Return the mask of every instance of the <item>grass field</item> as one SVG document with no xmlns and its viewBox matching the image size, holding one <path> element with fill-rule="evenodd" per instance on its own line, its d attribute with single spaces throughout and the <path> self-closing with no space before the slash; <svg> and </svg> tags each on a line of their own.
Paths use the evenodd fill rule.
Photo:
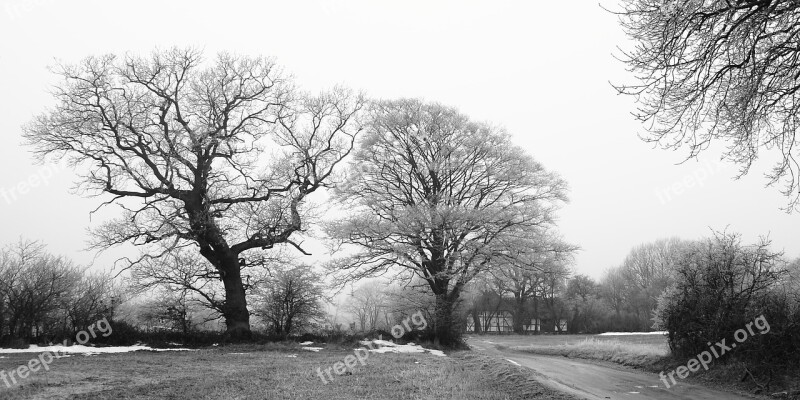
<svg viewBox="0 0 800 400">
<path fill-rule="evenodd" d="M 77 355 L 53 361 L 48 372 L 39 371 L 23 381 L 22 385 L 7 389 L 0 379 L 0 399 L 221 399 L 527 399 L 567 399 L 571 397 L 544 388 L 532 379 L 527 370 L 468 351 L 452 352 L 446 357 L 438 357 L 428 354 L 369 354 L 364 366 L 358 365 L 348 374 L 333 377 L 326 385 L 317 373 L 317 368 L 323 370 L 353 354 L 352 348 L 330 346 L 317 353 L 301 350 L 295 343 L 264 346 L 231 346 L 187 352 L 143 352 L 89 356 Z M 25 364 L 37 353 L 1 355 L 0 370 L 9 371 Z"/>
</svg>

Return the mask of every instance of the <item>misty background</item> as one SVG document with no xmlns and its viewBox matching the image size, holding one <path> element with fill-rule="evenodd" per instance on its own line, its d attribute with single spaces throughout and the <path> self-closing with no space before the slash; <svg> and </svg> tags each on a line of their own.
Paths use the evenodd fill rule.
<svg viewBox="0 0 800 400">
<path fill-rule="evenodd" d="M 375 98 L 419 97 L 459 108 L 466 115 L 504 127 L 532 156 L 570 183 L 570 203 L 559 212 L 558 227 L 566 240 L 580 245 L 573 271 L 598 278 L 605 269 L 620 264 L 632 246 L 672 235 L 691 240 L 710 235 L 711 229 L 744 232 L 744 242 L 752 242 L 758 234 L 769 235 L 776 250 L 784 250 L 788 259 L 800 256 L 800 216 L 781 211 L 787 200 L 776 188 L 765 188 L 764 174 L 773 159 L 767 150 L 748 176 L 736 181 L 737 166 L 718 162 L 721 146 L 683 164 L 685 153 L 659 150 L 637 138 L 642 129 L 629 113 L 635 108 L 631 98 L 619 96 L 610 84 L 631 80 L 622 63 L 613 58 L 619 44 L 627 42 L 614 16 L 593 2 L 572 2 L 567 16 L 563 4 L 502 1 L 383 2 L 339 1 L 260 2 L 258 7 L 235 1 L 225 3 L 140 1 L 133 5 L 93 1 L 1 0 L 0 9 L 0 92 L 3 96 L 0 155 L 0 191 L 0 243 L 13 243 L 21 237 L 44 241 L 50 251 L 98 269 L 106 269 L 117 258 L 137 252 L 123 247 L 99 255 L 86 250 L 87 228 L 117 214 L 115 206 L 90 215 L 102 200 L 71 194 L 74 178 L 70 169 L 36 164 L 22 141 L 20 127 L 54 101 L 48 91 L 56 78 L 46 68 L 58 61 L 73 63 L 88 55 L 132 53 L 146 55 L 155 48 L 193 46 L 204 50 L 207 57 L 223 50 L 240 54 L 273 56 L 305 90 L 316 92 L 342 83 Z M 324 247 L 312 244 L 310 261 L 324 259 Z M 23 194 L 18 185 L 47 175 Z"/>
</svg>

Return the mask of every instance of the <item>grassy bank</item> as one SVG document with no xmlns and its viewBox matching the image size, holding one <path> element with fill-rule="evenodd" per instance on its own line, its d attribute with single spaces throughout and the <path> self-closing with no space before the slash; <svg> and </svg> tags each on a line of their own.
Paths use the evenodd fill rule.
<svg viewBox="0 0 800 400">
<path fill-rule="evenodd" d="M 669 349 L 662 343 L 634 343 L 621 340 L 589 338 L 585 338 L 577 341 L 558 344 L 535 344 L 523 346 L 513 347 L 514 350 L 546 355 L 554 355 L 595 360 L 607 361 L 628 366 L 651 370 L 660 366 L 669 358 Z"/>
<path fill-rule="evenodd" d="M 48 372 L 41 371 L 24 380 L 21 385 L 8 390 L 0 379 L 0 398 L 13 400 L 22 399 L 145 399 L 158 398 L 181 399 L 377 399 L 568 399 L 572 397 L 546 389 L 531 378 L 529 372 L 524 369 L 467 351 L 454 352 L 445 357 L 438 357 L 428 354 L 370 354 L 363 365 L 358 365 L 348 374 L 333 377 L 332 381 L 324 384 L 316 369 L 324 370 L 354 353 L 352 348 L 328 347 L 318 353 L 306 351 L 291 343 L 265 346 L 234 346 L 185 352 L 144 352 L 90 356 L 75 355 L 53 361 Z M 27 363 L 36 353 L 2 355 L 0 359 L 0 370 L 9 371 Z"/>
</svg>

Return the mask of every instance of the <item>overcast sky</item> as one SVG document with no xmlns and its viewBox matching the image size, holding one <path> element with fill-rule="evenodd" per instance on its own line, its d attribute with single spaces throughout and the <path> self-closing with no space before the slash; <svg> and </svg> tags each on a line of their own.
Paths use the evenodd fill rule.
<svg viewBox="0 0 800 400">
<path fill-rule="evenodd" d="M 567 240 L 582 246 L 574 269 L 598 278 L 605 269 L 619 264 L 633 246 L 671 235 L 693 240 L 710 234 L 712 228 L 741 232 L 749 242 L 768 233 L 775 246 L 792 257 L 800 256 L 800 214 L 788 215 L 779 209 L 787 203 L 775 188 L 764 188 L 764 164 L 743 179 L 734 181 L 736 166 L 718 163 L 718 154 L 710 153 L 699 160 L 677 165 L 686 154 L 653 148 L 639 139 L 640 127 L 631 116 L 633 101 L 617 95 L 609 83 L 629 79 L 623 65 L 612 56 L 627 44 L 614 18 L 594 1 L 559 2 L 519 1 L 290 1 L 277 2 L 125 1 L 0 0 L 0 132 L 4 141 L 0 145 L 0 217 L 0 243 L 7 244 L 21 237 L 44 240 L 53 251 L 88 265 L 95 255 L 85 251 L 87 227 L 114 213 L 113 209 L 91 218 L 89 214 L 102 201 L 70 194 L 73 172 L 35 164 L 27 148 L 22 146 L 20 126 L 53 103 L 47 91 L 54 78 L 46 69 L 57 60 L 69 62 L 100 53 L 147 53 L 158 47 L 193 46 L 205 49 L 207 58 L 220 50 L 252 55 L 273 55 L 304 89 L 318 91 L 341 83 L 378 98 L 417 97 L 454 106 L 474 118 L 505 126 L 516 142 L 551 170 L 558 172 L 570 183 L 570 202 L 560 213 L 560 228 Z M 95 268 L 106 266 L 119 252 L 95 259 Z M 33 183 L 27 191 L 18 189 L 21 182 Z"/>
</svg>

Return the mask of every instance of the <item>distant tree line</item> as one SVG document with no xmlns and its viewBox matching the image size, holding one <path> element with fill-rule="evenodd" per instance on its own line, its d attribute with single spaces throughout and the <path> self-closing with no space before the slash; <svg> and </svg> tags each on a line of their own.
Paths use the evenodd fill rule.
<svg viewBox="0 0 800 400">
<path fill-rule="evenodd" d="M 653 313 L 659 297 L 674 281 L 674 262 L 686 244 L 677 238 L 660 240 L 634 248 L 619 266 L 607 270 L 598 282 L 586 275 L 571 273 L 572 255 L 576 249 L 548 233 L 533 240 L 538 245 L 528 249 L 529 256 L 526 263 L 504 265 L 472 287 L 473 294 L 466 310 L 474 321 L 473 325 L 476 333 L 491 327 L 478 324 L 478 311 L 491 318 L 500 312 L 510 312 L 513 318 L 513 332 L 522 333 L 526 331 L 524 325 L 544 319 L 567 322 L 565 330 L 560 323 L 553 327 L 553 331 L 567 333 L 596 333 L 608 331 L 647 331 L 653 328 Z"/>
<path fill-rule="evenodd" d="M 610 331 L 636 332 L 658 330 L 668 331 L 671 345 L 676 353 L 694 353 L 715 336 L 723 337 L 760 314 L 770 315 L 777 325 L 785 324 L 785 332 L 798 332 L 800 301 L 800 260 L 789 262 L 780 253 L 772 252 L 767 241 L 751 246 L 742 245 L 740 235 L 722 232 L 705 239 L 691 241 L 675 238 L 663 239 L 634 247 L 620 265 L 609 269 L 597 281 L 586 275 L 573 275 L 568 267 L 556 257 L 542 257 L 542 264 L 536 268 L 509 270 L 478 281 L 471 287 L 463 308 L 465 317 L 474 321 L 471 325 L 474 332 L 499 330 L 478 322 L 478 311 L 489 317 L 508 312 L 513 316 L 513 332 L 526 333 L 524 325 L 544 318 L 567 321 L 567 329 L 554 328 L 555 332 L 574 333 L 598 333 Z M 788 342 L 797 343 L 796 334 Z"/>
<path fill-rule="evenodd" d="M 114 306 L 122 299 L 109 274 L 88 272 L 65 258 L 51 254 L 41 242 L 21 240 L 15 244 L 0 248 L 0 345 L 18 344 L 24 346 L 33 338 L 48 341 L 58 341 L 71 337 L 75 333 L 104 318 L 113 319 Z"/>
</svg>

